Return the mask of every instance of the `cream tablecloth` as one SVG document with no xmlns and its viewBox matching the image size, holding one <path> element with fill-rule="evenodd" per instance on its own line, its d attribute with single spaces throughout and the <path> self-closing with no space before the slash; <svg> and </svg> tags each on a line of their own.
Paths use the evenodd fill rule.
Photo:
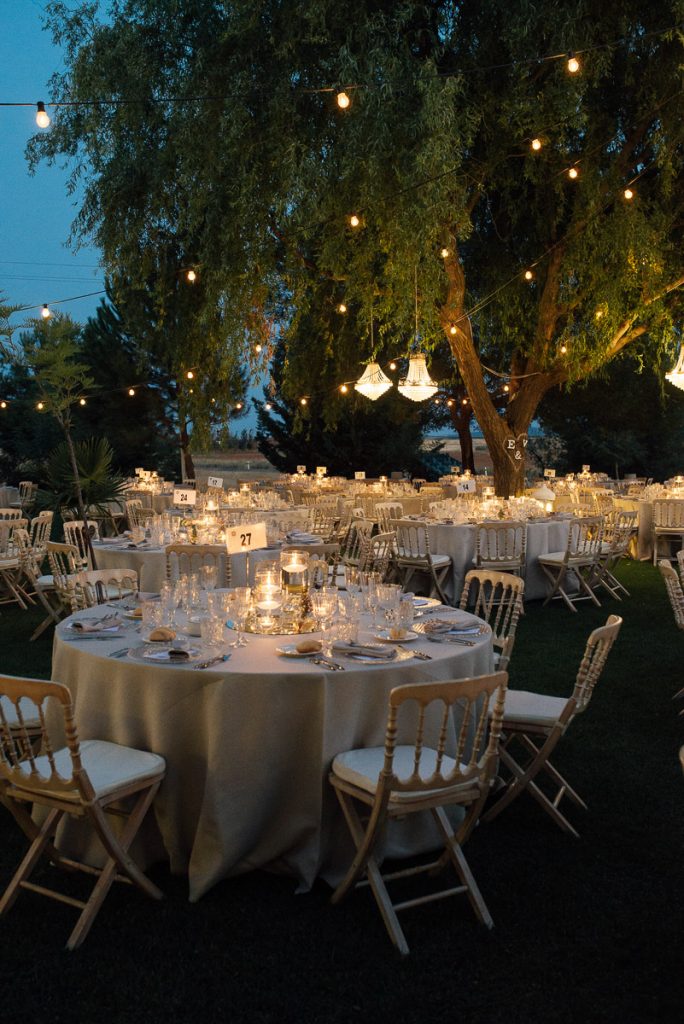
<svg viewBox="0 0 684 1024">
<path fill-rule="evenodd" d="M 145 864 L 166 856 L 174 873 L 188 873 L 191 900 L 197 900 L 219 879 L 262 867 L 295 876 L 301 887 L 309 887 L 318 875 L 335 882 L 352 855 L 348 836 L 327 777 L 333 757 L 339 752 L 362 745 L 383 745 L 388 694 L 397 684 L 470 677 L 492 671 L 491 633 L 478 637 L 473 647 L 418 641 L 418 647 L 433 656 L 431 661 L 408 660 L 398 664 L 368 666 L 348 661 L 345 672 L 329 672 L 306 661 L 279 657 L 274 649 L 289 638 L 254 637 L 223 666 L 205 670 L 108 657 L 110 652 L 141 641 L 136 633 L 106 641 L 68 640 L 70 618 L 57 627 L 54 640 L 52 678 L 67 684 L 73 694 L 80 739 L 99 738 L 157 752 L 165 757 L 168 770 L 154 807 L 159 833 L 150 824 L 135 853 Z M 65 843 L 73 851 L 75 838 L 72 832 Z"/>
</svg>

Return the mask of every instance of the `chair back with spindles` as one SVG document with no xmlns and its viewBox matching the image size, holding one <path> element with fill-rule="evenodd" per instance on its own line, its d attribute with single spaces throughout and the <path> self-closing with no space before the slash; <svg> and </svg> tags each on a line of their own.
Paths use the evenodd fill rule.
<svg viewBox="0 0 684 1024">
<path fill-rule="evenodd" d="M 24 516 L 20 508 L 15 509 L 9 508 L 0 508 L 0 521 L 11 521 L 20 519 Z"/>
<path fill-rule="evenodd" d="M 680 629 L 684 630 L 684 593 L 681 582 L 676 572 L 668 560 L 663 559 L 658 562 L 658 568 L 664 581 L 669 601 L 673 611 L 676 625 Z"/>
<path fill-rule="evenodd" d="M 594 689 L 603 670 L 609 653 L 619 633 L 623 620 L 619 616 L 610 615 L 605 625 L 592 631 L 587 641 L 583 657 L 578 671 L 572 696 L 574 704 L 574 715 L 584 712 L 590 703 Z"/>
<path fill-rule="evenodd" d="M 97 522 L 92 520 L 87 520 L 85 523 L 81 520 L 75 520 L 63 523 L 64 535 L 66 543 L 77 547 L 82 564 L 92 568 L 88 540 L 88 534 L 91 540 L 99 540 L 99 530 Z"/>
<path fill-rule="evenodd" d="M 76 574 L 72 582 L 74 590 L 74 610 L 92 607 L 128 596 L 137 594 L 139 590 L 138 574 L 135 570 L 124 568 L 116 569 L 85 570 Z"/>
<path fill-rule="evenodd" d="M 521 578 L 512 574 L 489 570 L 471 570 L 466 575 L 459 605 L 462 611 L 467 609 L 487 622 L 492 630 L 494 647 L 499 653 L 498 667 L 506 669 L 512 652 L 519 617 L 522 610 L 525 583 Z"/>
<path fill-rule="evenodd" d="M 216 587 L 221 588 L 226 588 L 230 586 L 231 574 L 231 564 L 225 548 L 217 545 L 205 545 L 176 543 L 166 546 L 166 578 L 170 581 L 176 581 L 181 575 L 199 572 L 203 565 L 214 565 L 217 569 L 217 578 Z"/>
</svg>

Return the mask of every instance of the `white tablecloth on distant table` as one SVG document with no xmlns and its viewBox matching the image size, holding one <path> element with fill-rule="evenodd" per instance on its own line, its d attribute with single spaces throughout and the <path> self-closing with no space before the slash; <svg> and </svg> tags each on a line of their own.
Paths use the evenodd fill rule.
<svg viewBox="0 0 684 1024">
<path fill-rule="evenodd" d="M 614 497 L 614 506 L 621 511 L 637 511 L 638 515 L 637 519 L 638 529 L 636 540 L 631 544 L 630 553 L 639 560 L 650 560 L 653 556 L 653 502 L 645 499 L 625 497 Z"/>
<path fill-rule="evenodd" d="M 8 486 L 0 486 L 0 508 L 9 508 L 13 502 L 15 503 L 19 501 L 19 492 L 16 487 Z"/>
<path fill-rule="evenodd" d="M 279 657 L 274 649 L 293 638 L 251 636 L 247 646 L 233 652 L 230 662 L 205 670 L 108 657 L 108 652 L 141 643 L 139 633 L 106 641 L 68 640 L 70 617 L 57 627 L 54 640 L 52 677 L 68 686 L 73 695 L 80 739 L 99 738 L 159 753 L 166 759 L 167 773 L 154 805 L 158 832 L 152 820 L 142 833 L 135 854 L 143 864 L 168 857 L 172 872 L 189 874 L 190 900 L 197 900 L 219 879 L 263 867 L 293 876 L 306 888 L 320 875 L 334 882 L 350 861 L 351 844 L 327 776 L 334 756 L 347 749 L 384 743 L 388 694 L 396 684 L 461 678 L 492 672 L 491 633 L 478 637 L 473 647 L 413 641 L 433 658 L 370 666 L 346 661 L 346 672 L 331 672 L 304 660 Z M 76 835 L 71 831 L 57 839 L 69 852 L 81 853 Z M 391 852 L 406 852 L 406 833 L 393 836 Z M 411 850 L 426 843 L 413 832 L 408 841 Z"/>
<path fill-rule="evenodd" d="M 141 491 L 133 490 L 126 493 L 126 500 L 138 499 L 142 501 L 143 508 L 152 508 L 156 514 L 161 514 L 173 505 L 173 492 L 155 492 L 143 490 Z"/>
<path fill-rule="evenodd" d="M 428 529 L 430 549 L 433 554 L 446 554 L 452 559 L 453 577 L 445 590 L 452 603 L 458 604 L 466 573 L 473 568 L 476 549 L 476 526 L 467 524 L 450 524 L 430 523 Z M 525 583 L 525 600 L 545 598 L 550 584 L 537 563 L 539 555 L 555 551 L 564 551 L 567 545 L 570 519 L 532 520 L 527 525 L 527 537 Z"/>
<path fill-rule="evenodd" d="M 98 569 L 132 569 L 138 573 L 140 590 L 158 593 L 166 577 L 166 557 L 164 548 L 148 546 L 133 548 L 128 546 L 128 541 L 112 543 L 93 543 Z M 247 567 L 249 558 L 250 574 L 249 586 L 254 583 L 254 567 L 259 561 L 279 560 L 280 549 L 259 549 L 246 554 L 235 554 L 230 556 L 232 586 L 247 586 Z M 216 545 L 216 551 L 225 552 L 225 545 Z"/>
</svg>

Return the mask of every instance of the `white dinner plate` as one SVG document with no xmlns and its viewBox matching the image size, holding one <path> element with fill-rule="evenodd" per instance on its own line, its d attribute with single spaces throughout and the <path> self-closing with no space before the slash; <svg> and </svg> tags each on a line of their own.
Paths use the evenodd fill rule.
<svg viewBox="0 0 684 1024">
<path fill-rule="evenodd" d="M 339 658 L 345 658 L 358 663 L 368 665 L 385 665 L 392 664 L 413 658 L 413 652 L 409 650 L 397 649 L 392 650 L 392 656 L 385 658 L 376 657 L 357 654 L 347 651 L 336 650 L 333 648 L 332 655 L 334 659 Z"/>
<path fill-rule="evenodd" d="M 380 631 L 376 634 L 375 639 L 385 642 L 396 643 L 402 643 L 411 641 L 418 638 L 418 634 L 411 630 L 406 630 L 404 637 L 398 638 L 392 637 L 389 630 L 385 629 Z"/>
<path fill-rule="evenodd" d="M 433 598 L 418 597 L 414 597 L 414 607 L 418 610 L 425 610 L 441 606 L 442 603 L 437 599 Z"/>
<path fill-rule="evenodd" d="M 317 651 L 298 652 L 295 644 L 288 644 L 276 648 L 276 652 L 284 657 L 295 658 L 306 658 L 321 655 L 322 653 L 322 648 Z"/>
</svg>

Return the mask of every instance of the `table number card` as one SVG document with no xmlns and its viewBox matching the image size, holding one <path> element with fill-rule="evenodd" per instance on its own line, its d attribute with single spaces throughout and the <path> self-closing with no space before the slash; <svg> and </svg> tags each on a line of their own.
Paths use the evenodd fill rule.
<svg viewBox="0 0 684 1024">
<path fill-rule="evenodd" d="M 582 468 L 582 473 L 585 474 L 589 474 L 590 472 L 590 465 L 583 465 Z"/>
<path fill-rule="evenodd" d="M 208 487 L 210 488 L 223 489 L 223 477 L 215 477 L 209 476 L 207 483 Z"/>
<path fill-rule="evenodd" d="M 296 469 L 298 474 L 301 475 L 305 475 L 306 473 L 306 466 L 304 465 L 297 465 Z"/>
<path fill-rule="evenodd" d="M 554 479 L 556 475 L 555 469 L 548 468 L 548 469 L 545 468 L 543 472 L 544 478 L 550 479 Z"/>
<path fill-rule="evenodd" d="M 327 471 L 327 467 L 323 466 L 317 466 L 316 469 L 316 475 L 319 477 L 323 477 L 326 475 Z"/>
<path fill-rule="evenodd" d="M 173 504 L 180 506 L 195 506 L 197 495 L 195 489 L 183 488 L 174 488 L 173 495 Z"/>
<path fill-rule="evenodd" d="M 267 547 L 266 530 L 265 522 L 243 526 L 231 527 L 226 532 L 226 545 L 229 555 Z"/>
<path fill-rule="evenodd" d="M 354 479 L 357 480 L 365 480 L 366 476 L 366 475 L 365 471 L 356 471 L 354 474 Z"/>
<path fill-rule="evenodd" d="M 456 488 L 458 493 L 475 493 L 477 488 L 476 481 L 473 479 L 464 479 L 456 481 Z"/>
</svg>

